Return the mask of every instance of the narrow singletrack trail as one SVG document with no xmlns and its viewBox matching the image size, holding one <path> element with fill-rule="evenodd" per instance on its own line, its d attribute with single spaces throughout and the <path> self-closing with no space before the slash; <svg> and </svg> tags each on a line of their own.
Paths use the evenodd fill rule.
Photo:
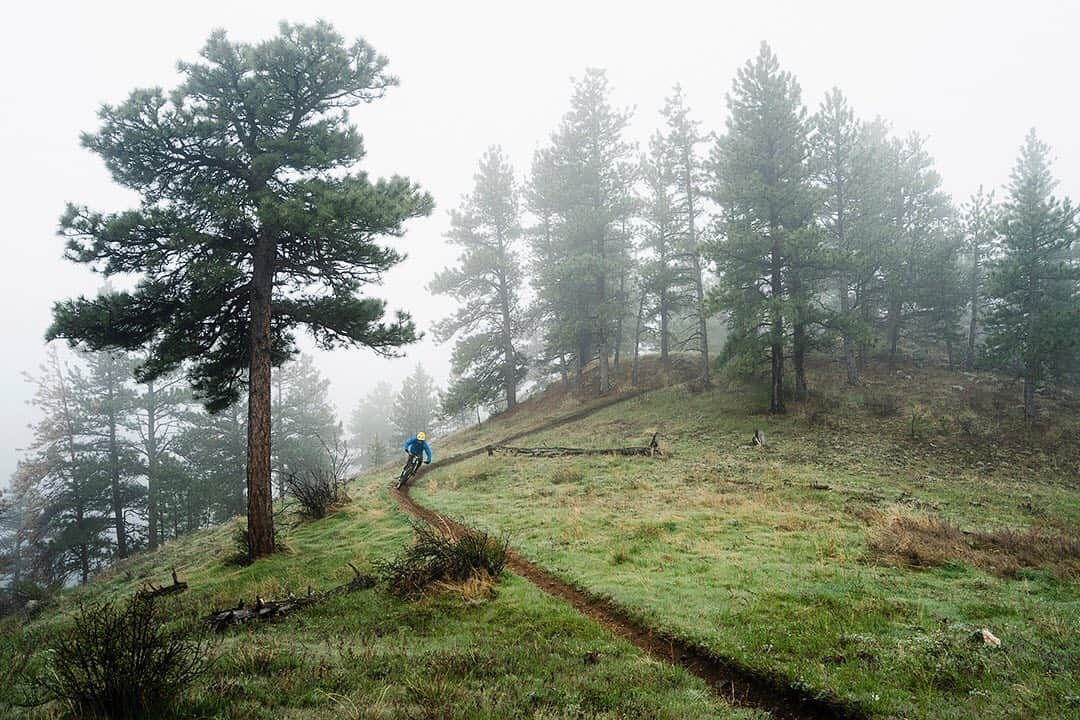
<svg viewBox="0 0 1080 720">
<path fill-rule="evenodd" d="M 655 658 L 670 664 L 680 666 L 704 680 L 713 691 L 734 706 L 764 710 L 780 720 L 862 720 L 868 716 L 858 710 L 834 700 L 820 698 L 795 689 L 781 677 L 761 674 L 719 657 L 705 648 L 648 627 L 627 610 L 609 599 L 593 595 L 569 584 L 510 549 L 507 565 L 514 572 L 550 595 L 563 599 L 578 611 Z M 456 536 L 470 531 L 466 526 L 420 504 L 410 496 L 408 485 L 403 490 L 391 489 L 391 494 L 406 513 Z M 557 418 L 504 438 L 500 444 L 582 419 L 600 410 L 642 395 L 648 390 L 621 396 Z M 432 464 L 432 468 L 449 466 L 485 452 L 486 445 Z"/>
</svg>

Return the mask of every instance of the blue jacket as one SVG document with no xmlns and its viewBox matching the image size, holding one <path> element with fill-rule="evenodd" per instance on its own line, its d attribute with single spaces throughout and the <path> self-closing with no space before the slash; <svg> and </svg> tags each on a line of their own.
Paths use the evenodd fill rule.
<svg viewBox="0 0 1080 720">
<path fill-rule="evenodd" d="M 432 458 L 431 450 L 426 441 L 421 441 L 415 436 L 404 443 L 404 450 L 408 453 L 419 456 L 421 449 L 426 455 L 428 463 Z"/>
</svg>

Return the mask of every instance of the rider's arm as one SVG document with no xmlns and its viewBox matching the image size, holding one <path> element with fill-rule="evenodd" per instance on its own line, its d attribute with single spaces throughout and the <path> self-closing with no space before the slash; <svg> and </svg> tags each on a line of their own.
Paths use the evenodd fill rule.
<svg viewBox="0 0 1080 720">
<path fill-rule="evenodd" d="M 429 446 L 427 442 L 423 440 L 423 449 L 427 457 L 427 462 L 431 462 L 432 458 L 432 454 Z"/>
<path fill-rule="evenodd" d="M 411 438 L 404 443 L 403 449 L 407 452 L 409 451 L 409 447 L 412 442 Z"/>
</svg>

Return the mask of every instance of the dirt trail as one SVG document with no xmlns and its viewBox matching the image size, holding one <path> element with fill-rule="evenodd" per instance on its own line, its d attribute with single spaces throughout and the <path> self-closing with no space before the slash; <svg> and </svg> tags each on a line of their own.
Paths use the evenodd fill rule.
<svg viewBox="0 0 1080 720">
<path fill-rule="evenodd" d="M 818 698 L 792 688 L 783 678 L 756 673 L 715 655 L 705 648 L 649 628 L 624 608 L 607 599 L 592 595 L 570 585 L 511 550 L 508 557 L 508 568 L 550 595 L 563 599 L 577 610 L 655 658 L 684 668 L 705 681 L 713 691 L 733 705 L 764 710 L 781 720 L 862 720 L 866 714 L 835 701 Z M 468 531 L 466 527 L 438 512 L 420 505 L 409 495 L 407 486 L 404 491 L 390 490 L 404 512 L 456 535 Z M 502 443 L 582 419 L 599 410 L 644 394 L 637 392 L 597 404 L 503 439 Z M 431 467 L 446 467 L 485 452 L 482 447 L 434 463 Z"/>
</svg>

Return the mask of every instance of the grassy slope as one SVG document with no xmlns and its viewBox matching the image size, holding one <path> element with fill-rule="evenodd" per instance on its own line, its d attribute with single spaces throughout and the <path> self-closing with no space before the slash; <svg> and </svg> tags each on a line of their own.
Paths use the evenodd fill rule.
<svg viewBox="0 0 1080 720">
<path fill-rule="evenodd" d="M 730 709 L 714 697 L 700 681 L 681 670 L 661 665 L 517 577 L 507 576 L 494 599 L 470 601 L 452 592 L 406 604 L 377 589 L 337 598 L 279 623 L 231 631 L 210 645 L 215 664 L 177 711 L 179 717 L 218 718 L 618 718 L 629 717 L 694 718 L 748 718 L 754 715 Z M 231 552 L 232 527 L 218 528 L 170 543 L 158 552 L 134 558 L 75 593 L 69 593 L 26 629 L 12 619 L 0 627 L 6 637 L 35 635 L 56 624 L 79 599 L 113 599 L 128 596 L 145 578 L 164 583 L 173 565 L 192 589 L 170 603 L 182 622 L 194 622 L 211 608 L 235 605 L 238 598 L 273 597 L 336 585 L 352 576 L 345 562 L 368 565 L 372 559 L 395 554 L 410 535 L 408 522 L 387 497 L 385 474 L 356 481 L 352 504 L 328 519 L 299 526 L 288 533 L 289 552 L 240 569 L 222 562 Z M 63 708 L 52 706 L 26 713 L 0 704 L 0 717 L 64 717 Z M 600 652 L 599 663 L 584 662 L 589 652 Z M 0 701 L 12 689 L 0 687 Z"/>
<path fill-rule="evenodd" d="M 520 445 L 603 446 L 644 443 L 658 429 L 672 456 L 663 460 L 594 457 L 547 460 L 482 456 L 423 476 L 413 493 L 423 503 L 493 531 L 508 532 L 524 554 L 585 589 L 612 596 L 646 620 L 765 672 L 777 672 L 806 687 L 830 690 L 883 716 L 938 718 L 1060 717 L 1080 711 L 1078 692 L 1080 583 L 1042 569 L 1028 569 L 1007 580 L 955 561 L 935 569 L 913 569 L 876 562 L 868 541 L 896 516 L 934 514 L 971 531 L 1039 526 L 1075 537 L 1080 523 L 1076 410 L 1049 403 L 1054 429 L 1025 434 L 1010 420 L 1012 391 L 986 378 L 912 371 L 873 378 L 859 394 L 833 393 L 778 420 L 753 413 L 764 401 L 750 392 L 721 389 L 695 396 L 677 387 L 609 408 L 583 421 L 521 440 Z M 898 385 L 905 396 L 901 413 L 881 419 L 863 409 L 863 394 L 879 395 Z M 972 642 L 969 634 L 986 626 L 1004 640 L 999 651 Z M 746 446 L 755 427 L 764 427 L 771 446 L 763 451 Z"/>
</svg>

